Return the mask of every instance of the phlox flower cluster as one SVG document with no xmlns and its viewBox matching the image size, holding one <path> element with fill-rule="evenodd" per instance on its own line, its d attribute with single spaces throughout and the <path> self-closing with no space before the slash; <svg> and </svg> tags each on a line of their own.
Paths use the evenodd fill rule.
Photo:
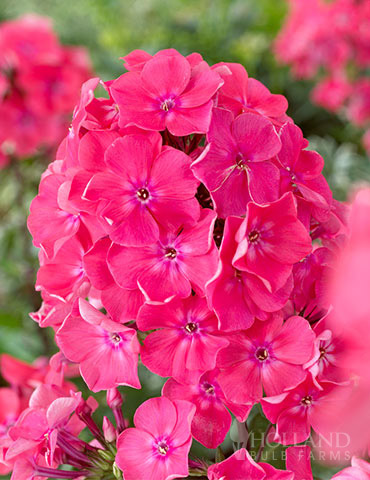
<svg viewBox="0 0 370 480">
<path fill-rule="evenodd" d="M 61 45 L 48 18 L 34 15 L 27 15 L 18 19 L 4 22 L 0 26 L 0 168 L 5 165 L 13 158 L 18 159 L 33 155 L 43 149 L 52 149 L 57 146 L 65 135 L 65 131 L 70 121 L 70 115 L 79 97 L 80 85 L 91 76 L 90 62 L 86 51 L 80 47 L 67 47 Z"/>
<path fill-rule="evenodd" d="M 368 70 L 370 66 L 370 3 L 366 0 L 334 0 L 329 2 L 324 0 L 289 0 L 290 10 L 284 25 L 276 41 L 275 48 L 278 59 L 282 62 L 291 66 L 293 74 L 299 78 L 313 78 L 317 82 L 312 94 L 313 101 L 331 111 L 342 113 L 352 123 L 359 128 L 367 130 L 363 138 L 363 142 L 366 149 L 370 153 L 370 80 L 368 74 Z"/>
<path fill-rule="evenodd" d="M 342 369 L 343 351 L 342 331 L 337 332 L 327 292 L 339 253 L 348 242 L 348 206 L 335 201 L 322 174 L 323 158 L 309 149 L 301 131 L 286 114 L 286 98 L 273 94 L 238 64 L 224 63 L 209 66 L 198 53 L 185 57 L 171 48 L 153 55 L 137 50 L 124 57 L 126 72 L 114 81 L 100 82 L 107 92 L 103 99 L 93 96 L 100 79 L 94 78 L 84 84 L 69 133 L 58 149 L 57 158 L 44 172 L 37 197 L 32 202 L 28 225 L 41 260 L 36 283 L 44 301 L 40 310 L 30 315 L 42 327 L 52 327 L 59 350 L 24 407 L 3 420 L 0 461 L 13 471 L 13 480 L 48 478 L 97 478 L 135 480 L 166 480 L 196 475 L 216 479 L 312 478 L 309 446 L 293 446 L 309 439 L 312 430 L 318 434 L 324 432 L 332 391 L 347 391 L 354 369 Z M 253 459 L 245 447 L 216 461 L 196 459 L 189 453 L 193 439 L 212 450 L 222 445 L 235 418 L 242 438 L 252 409 L 259 404 L 269 424 L 269 440 L 288 447 L 286 471 Z M 161 397 L 151 398 L 137 408 L 131 427 L 123 415 L 119 385 L 140 389 L 139 361 L 152 373 L 166 378 Z M 77 368 L 91 392 L 107 391 L 107 401 L 115 416 L 115 425 L 105 418 L 102 430 L 91 417 L 96 405 L 91 399 L 84 400 L 66 378 Z M 85 424 L 95 438 L 89 444 L 77 437 Z"/>
</svg>

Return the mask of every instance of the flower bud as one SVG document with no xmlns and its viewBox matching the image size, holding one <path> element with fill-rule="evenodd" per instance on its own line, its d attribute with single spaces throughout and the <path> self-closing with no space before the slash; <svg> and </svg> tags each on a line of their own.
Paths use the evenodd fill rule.
<svg viewBox="0 0 370 480">
<path fill-rule="evenodd" d="M 118 480 L 122 480 L 123 476 L 121 471 L 118 467 L 116 463 L 114 461 L 113 468 L 113 473 L 114 477 Z"/>
<path fill-rule="evenodd" d="M 112 388 L 107 390 L 107 402 L 108 406 L 112 409 L 116 409 L 122 407 L 123 403 L 123 399 L 121 394 L 117 388 Z"/>
<path fill-rule="evenodd" d="M 115 441 L 117 436 L 116 431 L 113 425 L 110 420 L 106 417 L 104 417 L 103 420 L 103 431 L 105 439 L 108 443 L 114 442 Z"/>
</svg>

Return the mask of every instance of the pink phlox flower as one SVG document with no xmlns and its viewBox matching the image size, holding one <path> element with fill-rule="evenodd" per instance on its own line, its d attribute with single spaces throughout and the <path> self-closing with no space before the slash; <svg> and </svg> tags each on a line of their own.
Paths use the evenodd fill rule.
<svg viewBox="0 0 370 480">
<path fill-rule="evenodd" d="M 31 397 L 30 402 L 30 407 L 23 411 L 16 423 L 9 431 L 9 435 L 13 441 L 8 450 L 6 456 L 6 460 L 13 460 L 33 453 L 36 455 L 44 451 L 46 461 L 49 466 L 54 466 L 54 454 L 57 448 L 58 430 L 66 426 L 71 416 L 81 399 L 81 393 L 73 393 L 68 397 L 64 397 L 64 392 L 54 386 L 40 385 L 35 391 Z"/>
<path fill-rule="evenodd" d="M 126 289 L 135 289 L 138 285 L 148 301 L 157 302 L 166 302 L 177 295 L 183 298 L 188 297 L 193 289 L 203 297 L 205 290 L 205 284 L 214 274 L 217 268 L 218 252 L 213 239 L 213 228 L 216 217 L 216 212 L 203 208 L 199 222 L 195 226 L 181 228 L 177 231 L 168 231 L 161 232 L 160 241 L 145 247 L 125 247 L 113 244 L 109 251 L 107 260 L 110 271 L 118 285 Z M 125 265 L 124 270 L 121 265 Z"/>
<path fill-rule="evenodd" d="M 66 179 L 64 175 L 56 174 L 50 174 L 41 181 L 39 189 L 39 193 L 33 200 L 30 207 L 30 213 L 27 223 L 29 229 L 35 246 L 44 249 L 48 257 L 51 258 L 56 254 L 63 243 L 77 233 L 80 226 L 80 217 L 79 212 L 72 210 L 70 211 L 62 209 L 58 200 L 58 194 L 63 192 L 63 186 Z"/>
<path fill-rule="evenodd" d="M 328 248 L 322 247 L 314 248 L 313 252 L 308 255 L 301 261 L 293 266 L 294 288 L 291 297 L 292 302 L 294 306 L 294 311 L 308 319 L 311 322 L 316 321 L 323 317 L 327 312 L 329 305 L 327 298 L 328 281 L 331 275 L 333 263 L 335 256 Z"/>
<path fill-rule="evenodd" d="M 153 56 L 146 52 L 142 50 L 138 49 L 131 52 L 127 55 L 121 58 L 124 62 L 125 67 L 128 71 L 135 72 L 141 72 L 147 62 L 155 57 L 164 56 L 171 56 L 175 55 L 182 56 L 179 52 L 172 48 L 168 49 L 165 49 L 158 52 Z M 193 53 L 185 57 L 192 68 L 194 67 L 204 62 L 202 56 L 198 53 Z"/>
<path fill-rule="evenodd" d="M 231 401 L 238 403 L 246 403 L 260 400 L 265 392 L 267 396 L 277 395 L 296 386 L 305 379 L 306 375 L 303 365 L 313 357 L 315 336 L 308 322 L 302 317 L 294 316 L 283 322 L 281 318 L 277 317 L 263 322 L 256 320 L 248 330 L 228 336 L 230 344 L 218 354 L 217 365 L 221 370 L 218 380 L 227 398 Z"/>
<path fill-rule="evenodd" d="M 268 319 L 270 313 L 279 311 L 287 302 L 293 287 L 292 277 L 290 276 L 282 287 L 275 292 L 271 292 L 260 278 L 254 274 L 235 268 L 232 263 L 238 244 L 235 239 L 243 221 L 241 218 L 231 216 L 226 219 L 220 253 L 220 258 L 217 271 L 212 279 L 208 282 L 206 287 L 207 297 L 210 307 L 213 308 L 219 320 L 219 326 L 222 331 L 235 331 L 249 328 L 254 322 L 255 317 L 264 320 Z"/>
<path fill-rule="evenodd" d="M 2 54 L 10 61 L 13 68 L 21 67 L 24 68 L 31 64 L 38 64 L 48 62 L 58 62 L 60 57 L 60 44 L 55 34 L 52 29 L 52 25 L 49 18 L 32 14 L 28 14 L 17 19 L 1 23 L 0 31 L 0 43 Z"/>
<path fill-rule="evenodd" d="M 236 235 L 238 246 L 233 261 L 233 265 L 240 270 L 255 274 L 265 285 L 270 292 L 275 292 L 285 284 L 292 272 L 294 264 L 298 262 L 312 251 L 312 243 L 309 234 L 297 217 L 296 203 L 293 194 L 290 192 L 283 195 L 279 200 L 263 205 L 258 205 L 254 203 L 248 203 L 246 217 L 243 221 Z"/>
<path fill-rule="evenodd" d="M 69 295 L 65 298 L 48 293 L 45 289 L 41 289 L 41 296 L 43 300 L 41 306 L 37 312 L 32 312 L 29 314 L 32 319 L 38 323 L 41 328 L 52 326 L 54 329 L 61 325 L 66 317 L 70 312 L 74 303 L 74 299 L 79 293 L 78 291 Z M 82 290 L 86 290 L 83 287 Z"/>
<path fill-rule="evenodd" d="M 56 335 L 57 342 L 65 356 L 72 361 L 80 364 L 80 372 L 91 391 L 105 390 L 120 385 L 128 385 L 135 388 L 141 388 L 137 373 L 139 346 L 135 330 L 118 323 L 109 318 L 80 297 L 72 312 L 66 319 Z"/>
<path fill-rule="evenodd" d="M 193 69 L 185 57 L 177 53 L 158 55 L 147 61 L 140 72 L 132 71 L 124 74 L 112 83 L 111 90 L 112 94 L 120 109 L 120 115 L 119 126 L 123 127 L 132 124 L 148 130 L 162 131 L 167 128 L 170 133 L 177 136 L 185 136 L 194 133 L 206 133 L 210 122 L 213 103 L 212 98 L 223 83 L 221 77 L 210 69 Z"/>
<path fill-rule="evenodd" d="M 313 330 L 316 336 L 315 348 L 316 352 L 312 360 L 310 360 L 306 366 L 319 381 L 330 381 L 334 383 L 341 383 L 349 380 L 349 373 L 345 366 L 345 354 L 346 350 L 345 341 L 341 337 L 337 335 L 335 330 L 330 329 L 331 323 L 330 319 L 333 315 L 332 311 L 324 317 L 314 326 Z"/>
<path fill-rule="evenodd" d="M 253 480 L 263 480 L 266 476 L 266 474 L 262 466 L 261 466 L 254 461 L 246 449 L 243 448 L 239 450 L 222 462 L 211 465 L 208 469 L 207 474 L 209 480 L 244 480 L 247 478 Z"/>
<path fill-rule="evenodd" d="M 8 434 L 8 430 L 15 424 L 21 412 L 21 400 L 19 395 L 16 391 L 9 388 L 4 387 L 0 389 L 0 475 L 7 475 L 12 469 L 12 462 L 5 461 L 5 457 L 8 449 L 12 442 Z"/>
<path fill-rule="evenodd" d="M 83 259 L 85 272 L 91 283 L 100 293 L 100 297 L 102 305 L 106 309 L 110 316 L 120 323 L 124 323 L 131 320 L 135 319 L 138 313 L 139 309 L 144 303 L 144 296 L 138 287 L 131 289 L 125 289 L 120 287 L 115 281 L 109 270 L 107 262 L 107 254 L 112 243 L 109 237 L 104 237 L 95 243 L 95 245 L 85 254 Z"/>
<path fill-rule="evenodd" d="M 171 400 L 165 397 L 152 398 L 143 403 L 136 411 L 134 417 L 135 428 L 129 428 L 123 431 L 117 440 L 117 450 L 116 463 L 123 472 L 125 480 L 147 480 L 151 478 L 158 480 L 170 480 L 188 476 L 188 456 L 192 440 L 190 428 L 195 411 L 194 405 L 184 400 Z"/>
<path fill-rule="evenodd" d="M 337 112 L 343 107 L 346 101 L 352 93 L 353 88 L 346 75 L 341 72 L 338 74 L 333 76 L 329 76 L 321 80 L 316 86 L 312 92 L 312 98 L 315 103 L 322 106 L 330 111 Z"/>
<path fill-rule="evenodd" d="M 223 442 L 231 426 L 232 419 L 228 409 L 235 415 L 238 421 L 245 423 L 253 404 L 236 404 L 227 400 L 217 380 L 218 370 L 217 368 L 202 375 L 197 383 L 187 384 L 181 384 L 172 378 L 167 381 L 162 390 L 162 394 L 172 400 L 181 399 L 191 401 L 196 407 L 196 412 L 191 427 L 191 431 L 194 438 L 208 448 L 215 448 Z"/>
<path fill-rule="evenodd" d="M 306 445 L 302 445 L 298 446 L 294 446 L 286 448 L 286 470 L 294 472 L 294 480 L 313 480 L 313 477 L 311 465 L 311 450 L 310 446 Z"/>
<path fill-rule="evenodd" d="M 332 195 L 331 191 L 325 179 L 321 173 L 324 165 L 324 160 L 317 152 L 305 150 L 309 143 L 303 137 L 301 130 L 296 125 L 289 123 L 285 123 L 281 129 L 280 134 L 282 145 L 281 149 L 277 155 L 277 164 L 280 169 L 280 192 L 284 193 L 288 191 L 292 191 L 298 200 L 298 215 L 304 223 L 304 212 L 306 203 L 310 206 L 311 214 L 316 218 L 321 221 L 327 220 L 330 210 Z"/>
<path fill-rule="evenodd" d="M 216 358 L 219 351 L 227 346 L 228 342 L 218 330 L 218 321 L 213 312 L 208 308 L 206 299 L 195 296 L 191 296 L 183 300 L 175 299 L 163 305 L 144 305 L 140 310 L 137 319 L 137 324 L 140 330 L 145 331 L 157 330 L 146 337 L 141 352 L 141 358 L 144 365 L 150 370 L 164 377 L 171 376 L 180 382 L 191 383 L 197 383 L 201 374 L 216 367 Z"/>
<path fill-rule="evenodd" d="M 24 410 L 28 405 L 29 399 L 35 388 L 44 383 L 47 376 L 50 370 L 47 357 L 39 357 L 31 364 L 7 354 L 2 354 L 0 358 L 0 367 L 1 375 L 18 394 L 21 404 L 21 410 Z"/>
<path fill-rule="evenodd" d="M 311 427 L 317 433 L 324 432 L 326 427 L 325 417 L 335 403 L 335 399 L 330 394 L 337 386 L 330 382 L 322 382 L 318 384 L 309 372 L 304 381 L 292 389 L 279 395 L 263 398 L 261 401 L 262 408 L 265 415 L 276 426 L 275 441 L 284 445 L 289 445 L 303 442 L 309 438 Z"/>
<path fill-rule="evenodd" d="M 103 204 L 99 214 L 108 221 L 110 238 L 116 243 L 127 246 L 144 246 L 156 242 L 159 238 L 159 226 L 166 228 L 177 228 L 181 225 L 193 224 L 199 219 L 199 205 L 194 197 L 198 184 L 189 167 L 190 159 L 186 154 L 170 147 L 165 147 L 158 152 L 145 136 L 129 135 L 114 141 L 105 154 L 105 161 L 107 165 L 107 171 L 99 173 L 93 176 L 84 193 L 84 197 L 93 201 L 101 200 Z"/>
<path fill-rule="evenodd" d="M 369 480 L 370 476 L 370 463 L 360 458 L 354 456 L 351 460 L 351 466 L 348 467 L 340 471 L 331 478 L 338 480 Z"/>
<path fill-rule="evenodd" d="M 247 202 L 251 199 L 260 203 L 277 200 L 279 196 L 279 170 L 269 160 L 278 153 L 281 147 L 280 139 L 271 123 L 264 117 L 248 113 L 243 114 L 234 119 L 232 113 L 224 109 L 217 108 L 213 110 L 212 121 L 207 136 L 209 144 L 196 161 L 192 163 L 192 169 L 197 178 L 202 181 L 210 192 L 215 203 L 218 215 L 223 218 L 229 215 L 244 215 Z"/>
<path fill-rule="evenodd" d="M 41 267 L 38 271 L 36 283 L 36 289 L 39 290 L 45 289 L 50 294 L 57 295 L 64 298 L 82 288 L 88 281 L 85 274 L 83 264 L 83 257 L 85 252 L 89 249 L 91 242 L 88 232 L 84 229 L 81 235 L 75 235 L 66 241 L 64 243 L 53 258 L 48 260 L 41 250 L 39 254 Z"/>
<path fill-rule="evenodd" d="M 248 76 L 248 73 L 242 65 L 234 63 L 227 63 L 221 62 L 211 68 L 219 71 L 220 67 L 225 66 L 232 73 L 223 75 L 224 84 L 219 91 L 217 105 L 231 111 L 236 116 L 242 113 L 248 112 L 258 114 L 269 118 L 272 123 L 279 125 L 284 117 L 288 106 L 286 98 L 282 95 L 273 94 L 259 81 Z"/>
</svg>

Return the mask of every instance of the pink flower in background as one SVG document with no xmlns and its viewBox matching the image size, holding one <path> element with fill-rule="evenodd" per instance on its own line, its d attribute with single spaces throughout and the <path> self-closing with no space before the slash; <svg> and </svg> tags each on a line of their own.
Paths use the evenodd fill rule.
<svg viewBox="0 0 370 480">
<path fill-rule="evenodd" d="M 162 394 L 172 400 L 188 400 L 196 406 L 196 410 L 191 427 L 191 431 L 194 438 L 208 448 L 215 448 L 223 442 L 231 425 L 232 419 L 228 409 L 234 414 L 239 422 L 245 422 L 253 405 L 251 404 L 242 405 L 234 403 L 227 400 L 218 382 L 217 377 L 220 370 L 216 369 L 203 374 L 200 378 L 199 382 L 191 384 L 182 384 L 172 378 L 167 381 L 162 390 Z"/>
<path fill-rule="evenodd" d="M 293 74 L 297 77 L 314 79 L 316 83 L 311 96 L 314 102 L 333 112 L 337 112 L 358 127 L 363 128 L 368 128 L 370 121 L 370 109 L 369 94 L 370 84 L 367 71 L 370 65 L 369 42 L 369 17 L 370 11 L 369 2 L 352 0 L 335 0 L 329 3 L 322 0 L 310 0 L 305 2 L 298 0 L 291 0 L 287 18 L 275 42 L 275 48 L 277 57 L 280 62 L 290 65 Z"/>
<path fill-rule="evenodd" d="M 54 148 L 62 139 L 69 122 L 69 116 L 79 97 L 81 84 L 91 76 L 91 67 L 87 53 L 82 47 L 63 47 L 53 31 L 52 23 L 49 18 L 35 15 L 26 15 L 18 19 L 4 22 L 0 25 L 0 68 L 2 72 L 0 83 L 0 92 L 6 92 L 6 95 L 1 95 L 0 110 L 0 126 L 3 133 L 0 142 L 0 149 L 4 157 L 0 164 L 6 164 L 11 157 L 20 158 L 36 154 L 46 149 Z"/>
<path fill-rule="evenodd" d="M 357 455 L 368 449 L 370 441 L 368 429 L 363 427 L 370 423 L 369 392 L 370 379 L 368 366 L 370 361 L 368 344 L 370 311 L 369 288 L 370 248 L 370 188 L 365 188 L 358 191 L 352 200 L 350 222 L 350 238 L 342 250 L 334 265 L 333 273 L 330 279 L 328 291 L 328 299 L 333 304 L 333 309 L 329 316 L 325 319 L 327 327 L 335 334 L 335 340 L 340 346 L 340 362 L 337 371 L 337 375 L 354 378 L 348 390 L 337 386 L 331 394 L 332 409 L 325 416 L 325 434 L 341 432 L 350 438 L 350 444 L 344 448 L 340 445 L 335 445 L 332 449 L 340 458 L 348 452 Z M 324 444 L 321 450 L 327 450 Z"/>
<path fill-rule="evenodd" d="M 322 106 L 330 111 L 336 112 L 340 110 L 347 99 L 348 99 L 352 92 L 353 88 L 345 76 L 339 75 L 337 76 L 325 78 L 317 84 L 312 93 L 312 98 L 315 103 Z"/>
<path fill-rule="evenodd" d="M 367 78 L 363 78 L 354 84 L 352 93 L 349 99 L 348 106 L 348 114 L 349 120 L 353 122 L 355 125 L 362 126 L 368 124 L 370 121 L 370 102 L 369 98 L 370 92 L 370 80 Z"/>
<path fill-rule="evenodd" d="M 248 330 L 228 336 L 230 344 L 220 352 L 217 358 L 217 365 L 221 370 L 218 380 L 227 398 L 236 403 L 243 403 L 259 401 L 265 392 L 267 396 L 277 395 L 290 388 L 294 387 L 304 380 L 306 374 L 302 366 L 313 357 L 315 336 L 308 322 L 301 317 L 291 317 L 284 322 L 278 316 L 262 322 L 257 320 Z M 296 332 L 300 332 L 298 338 Z"/>
<path fill-rule="evenodd" d="M 207 137 L 209 145 L 192 165 L 193 172 L 205 185 L 212 195 L 218 215 L 223 218 L 229 215 L 244 215 L 247 203 L 251 199 L 257 202 L 265 202 L 277 200 L 278 196 L 279 174 L 278 169 L 270 162 L 266 162 L 279 152 L 281 145 L 279 138 L 270 122 L 264 117 L 248 113 L 242 114 L 234 120 L 231 112 L 221 109 L 214 109 L 212 120 Z"/>
<path fill-rule="evenodd" d="M 72 312 L 66 319 L 56 335 L 56 340 L 62 351 L 69 360 L 80 364 L 80 371 L 90 390 L 95 391 L 105 390 L 120 385 L 129 385 L 135 388 L 140 388 L 140 383 L 137 374 L 137 370 L 139 347 L 135 330 L 113 321 L 97 310 L 87 302 L 81 299 Z"/>
<path fill-rule="evenodd" d="M 368 129 L 365 133 L 363 137 L 363 141 L 362 142 L 367 153 L 370 157 L 370 129 Z"/>
<path fill-rule="evenodd" d="M 350 221 L 351 236 L 348 243 L 341 253 L 334 267 L 333 274 L 330 279 L 329 297 L 334 307 L 333 311 L 328 322 L 329 327 L 335 331 L 344 343 L 346 349 L 344 362 L 349 369 L 356 374 L 368 385 L 370 384 L 370 376 L 367 366 L 370 360 L 368 345 L 368 337 L 370 306 L 368 291 L 369 284 L 370 252 L 370 188 L 359 190 L 353 200 Z"/>
<path fill-rule="evenodd" d="M 60 46 L 57 38 L 52 29 L 52 24 L 50 18 L 30 14 L 22 17 L 16 20 L 13 20 L 2 23 L 0 41 L 4 58 L 14 66 L 18 66 L 22 63 L 28 63 L 32 62 L 39 63 L 43 62 L 47 59 L 52 62 L 58 60 L 60 52 Z"/>
<path fill-rule="evenodd" d="M 180 225 L 193 224 L 199 219 L 199 205 L 194 197 L 198 184 L 190 169 L 190 159 L 184 153 L 169 147 L 153 152 L 153 144 L 143 136 L 129 135 L 116 141 L 106 150 L 105 159 L 108 170 L 97 174 L 90 181 L 84 194 L 87 199 L 99 202 L 100 215 L 108 220 L 110 225 L 109 229 L 110 237 L 115 243 L 127 246 L 138 246 L 149 245 L 159 240 L 160 228 L 177 229 Z"/>
<path fill-rule="evenodd" d="M 215 368 L 217 353 L 228 345 L 228 341 L 218 331 L 217 319 L 213 312 L 209 310 L 205 299 L 193 295 L 184 300 L 174 300 L 164 305 L 145 305 L 140 309 L 137 319 L 137 325 L 141 331 L 151 331 L 155 329 L 159 329 L 147 336 L 141 351 L 141 358 L 144 365 L 150 370 L 164 377 L 171 376 L 180 382 L 195 383 L 204 372 Z"/>
<path fill-rule="evenodd" d="M 290 4 L 290 11 L 286 22 L 277 38 L 275 46 L 278 59 L 282 62 L 292 64 L 294 74 L 298 77 L 309 78 L 315 75 L 321 66 L 331 71 L 337 71 L 342 68 L 350 57 L 350 49 L 345 36 L 340 34 L 338 28 L 341 21 L 340 16 L 335 18 L 335 11 L 340 11 L 340 5 L 346 2 L 336 2 L 328 4 L 320 0 L 311 0 L 304 2 L 293 0 Z M 332 28 L 328 28 L 330 24 Z"/>
<path fill-rule="evenodd" d="M 172 401 L 164 397 L 149 399 L 137 409 L 134 418 L 135 428 L 127 429 L 118 437 L 116 462 L 123 472 L 125 480 L 147 480 L 151 478 L 158 480 L 166 480 L 188 477 L 188 455 L 192 441 L 190 427 L 196 408 L 189 402 L 182 400 L 176 400 Z"/>
<path fill-rule="evenodd" d="M 332 478 L 336 480 L 367 480 L 370 476 L 370 464 L 366 461 L 356 457 L 352 457 L 351 462 L 351 466 L 344 469 L 340 471 L 335 475 Z"/>
<path fill-rule="evenodd" d="M 145 129 L 159 131 L 167 129 L 172 135 L 183 136 L 195 133 L 206 133 L 211 119 L 212 98 L 223 82 L 218 74 L 209 69 L 192 69 L 188 61 L 177 52 L 168 51 L 168 54 L 158 55 L 147 61 L 141 72 L 130 72 L 123 75 L 112 83 L 112 95 L 120 109 L 120 126 L 135 125 Z"/>
<path fill-rule="evenodd" d="M 74 371 L 67 366 L 62 370 L 61 365 L 58 365 L 58 354 L 54 355 L 49 362 L 46 357 L 39 357 L 31 364 L 25 362 L 7 354 L 2 354 L 0 358 L 0 369 L 2 377 L 6 380 L 17 395 L 20 403 L 20 409 L 22 410 L 28 406 L 29 400 L 34 390 L 43 383 L 51 383 L 57 386 L 67 393 L 71 390 L 75 389 L 74 385 L 66 380 L 64 377 L 73 376 Z M 18 402 L 14 401 L 14 405 Z"/>
</svg>

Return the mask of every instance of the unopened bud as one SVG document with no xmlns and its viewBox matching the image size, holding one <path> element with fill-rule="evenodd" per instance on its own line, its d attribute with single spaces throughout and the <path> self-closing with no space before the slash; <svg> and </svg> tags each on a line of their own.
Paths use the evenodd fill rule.
<svg viewBox="0 0 370 480">
<path fill-rule="evenodd" d="M 113 409 L 121 408 L 123 404 L 123 399 L 121 394 L 117 388 L 112 388 L 108 390 L 107 391 L 107 403 L 110 408 Z"/>
<path fill-rule="evenodd" d="M 111 463 L 113 463 L 115 458 L 115 453 L 109 450 L 99 450 L 99 456 L 103 458 L 105 460 Z"/>
<path fill-rule="evenodd" d="M 76 408 L 76 413 L 79 417 L 84 416 L 90 416 L 92 412 L 92 410 L 88 403 L 82 399 L 81 401 Z"/>
<path fill-rule="evenodd" d="M 112 423 L 111 422 L 107 417 L 103 417 L 103 431 L 105 439 L 108 443 L 114 442 L 116 440 L 117 436 L 116 430 Z"/>
<path fill-rule="evenodd" d="M 114 461 L 113 468 L 113 473 L 114 477 L 118 480 L 122 480 L 123 478 L 122 472 L 121 471 L 118 467 L 116 463 Z"/>
</svg>

